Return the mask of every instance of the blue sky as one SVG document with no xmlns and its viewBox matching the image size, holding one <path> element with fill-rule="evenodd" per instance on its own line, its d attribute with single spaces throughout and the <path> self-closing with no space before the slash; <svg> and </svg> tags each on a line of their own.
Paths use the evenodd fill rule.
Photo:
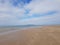
<svg viewBox="0 0 60 45">
<path fill-rule="evenodd" d="M 25 25 L 29 24 L 42 25 L 47 25 L 60 24 L 60 0 L 0 0 L 0 26 L 11 25 Z"/>
</svg>

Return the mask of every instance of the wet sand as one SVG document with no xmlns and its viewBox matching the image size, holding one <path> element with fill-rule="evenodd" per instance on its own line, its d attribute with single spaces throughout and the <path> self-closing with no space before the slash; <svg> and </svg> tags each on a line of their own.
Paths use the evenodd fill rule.
<svg viewBox="0 0 60 45">
<path fill-rule="evenodd" d="M 29 28 L 24 30 L 12 32 L 7 34 L 1 35 L 0 36 L 0 45 L 60 45 L 60 26 L 44 26 L 40 28 Z"/>
</svg>

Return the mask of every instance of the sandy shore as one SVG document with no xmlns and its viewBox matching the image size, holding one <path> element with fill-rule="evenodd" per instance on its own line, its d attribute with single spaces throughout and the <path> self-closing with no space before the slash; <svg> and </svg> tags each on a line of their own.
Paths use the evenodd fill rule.
<svg viewBox="0 0 60 45">
<path fill-rule="evenodd" d="M 0 45 L 60 45 L 60 26 L 44 26 L 40 28 L 31 28 L 19 31 L 12 32 L 4 35 L 0 35 Z"/>
</svg>

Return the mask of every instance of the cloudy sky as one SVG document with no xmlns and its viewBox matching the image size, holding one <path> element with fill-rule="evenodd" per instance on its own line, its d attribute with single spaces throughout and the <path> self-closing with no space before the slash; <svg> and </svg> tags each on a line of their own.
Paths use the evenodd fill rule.
<svg viewBox="0 0 60 45">
<path fill-rule="evenodd" d="M 29 24 L 42 25 L 47 25 L 60 24 L 60 0 L 0 0 L 0 26 L 7 25 L 25 25 Z"/>
</svg>

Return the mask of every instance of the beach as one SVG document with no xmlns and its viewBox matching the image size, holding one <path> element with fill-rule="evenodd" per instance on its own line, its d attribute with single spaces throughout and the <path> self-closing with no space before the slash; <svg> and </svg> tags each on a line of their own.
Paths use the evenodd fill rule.
<svg viewBox="0 0 60 45">
<path fill-rule="evenodd" d="M 36 28 L 37 27 L 33 28 L 29 28 L 16 31 L 5 32 L 0 34 L 0 45 L 60 45 L 60 26 L 44 26 L 40 27 Z"/>
</svg>

